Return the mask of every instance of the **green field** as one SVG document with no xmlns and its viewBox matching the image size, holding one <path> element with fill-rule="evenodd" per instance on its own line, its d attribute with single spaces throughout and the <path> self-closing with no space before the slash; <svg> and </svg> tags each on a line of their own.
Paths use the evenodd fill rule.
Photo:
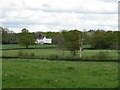
<svg viewBox="0 0 120 90">
<path fill-rule="evenodd" d="M 3 44 L 5 45 L 0 45 L 0 49 L 2 46 L 2 49 L 12 49 L 17 48 L 17 49 L 21 48 L 25 48 L 25 47 L 18 44 Z M 38 45 L 32 45 L 28 47 L 31 48 L 39 48 L 52 47 L 57 47 L 57 45 L 53 44 L 42 44 L 44 45 L 40 44 Z M 89 48 L 90 48 L 90 45 L 87 45 L 84 47 Z"/>
<path fill-rule="evenodd" d="M 33 57 L 49 57 L 53 55 L 56 56 L 57 54 L 58 57 L 62 57 L 61 50 L 59 49 L 22 49 L 20 50 L 3 50 L 2 53 L 3 56 L 19 56 L 19 54 L 18 54 L 20 51 L 26 54 L 25 56 L 27 56 L 31 53 L 34 53 L 35 56 Z M 92 58 L 97 54 L 100 52 L 105 52 L 109 55 L 108 58 L 109 59 L 117 59 L 118 58 L 118 54 L 116 50 L 84 50 L 83 52 L 83 56 L 84 58 L 88 58 L 88 59 Z M 70 57 L 68 58 L 73 57 L 75 56 L 71 56 L 71 52 L 69 51 L 65 51 L 65 55 L 64 53 L 65 57 Z M 79 57 L 79 52 L 78 50 L 76 58 L 77 57 Z"/>
<path fill-rule="evenodd" d="M 25 48 L 26 47 L 16 44 L 4 44 L 4 45 L 0 45 L 0 48 L 2 46 L 2 49 L 6 49 L 19 48 L 17 49 L 21 48 Z M 38 48 L 51 47 L 56 47 L 56 45 L 52 44 L 48 45 L 50 44 L 45 44 L 47 45 L 32 45 L 28 47 L 31 48 Z"/>
<path fill-rule="evenodd" d="M 28 55 L 30 58 L 30 54 L 33 53 L 34 53 L 34 57 L 45 57 L 43 58 L 52 57 L 56 57 L 56 56 L 60 58 L 62 58 L 62 54 L 60 49 L 56 48 L 56 45 L 34 45 L 29 47 L 31 48 L 35 48 L 33 49 L 25 49 L 27 48 L 23 49 L 19 49 L 21 48 L 25 48 L 21 46 L 16 44 L 11 44 L 13 45 L 2 45 L 2 50 L 3 48 L 2 52 L 2 56 L 19 56 L 19 54 L 17 53 L 21 52 L 26 55 L 23 55 L 27 57 Z M 98 56 L 100 52 L 102 52 L 108 55 L 106 55 L 107 57 L 107 59 L 113 59 L 111 60 L 118 59 L 118 52 L 115 50 L 90 50 L 84 49 L 83 53 L 82 54 L 82 58 L 85 59 L 83 58 L 88 59 L 92 59 L 97 58 L 97 54 Z M 77 50 L 77 54 L 76 56 L 72 56 L 70 51 L 66 50 L 64 50 L 64 54 L 65 58 L 79 58 L 79 56 L 80 52 L 78 51 Z M 17 48 L 17 50 L 3 50 L 6 49 L 14 49 L 12 48 Z M 48 49 L 41 49 L 43 48 L 47 48 Z M 34 49 L 36 48 L 41 48 L 39 49 Z M 52 48 L 48 48 L 49 47 L 54 47 Z"/>
<path fill-rule="evenodd" d="M 117 88 L 118 86 L 118 80 L 117 82 L 118 74 L 118 63 L 106 62 L 74 62 L 56 61 L 39 60 L 31 59 L 33 60 L 19 59 L 3 59 L 3 88 Z"/>
<path fill-rule="evenodd" d="M 118 79 L 117 81 L 118 75 L 118 63 L 110 62 L 73 62 L 67 61 L 69 62 L 63 61 L 52 61 L 48 60 L 32 59 L 4 59 L 2 60 L 3 62 L 3 75 L 2 73 L 3 79 L 2 77 L 3 88 L 117 88 L 118 86 Z M 34 52 L 34 56 L 32 57 L 48 57 L 55 56 L 62 57 L 62 54 L 60 49 L 59 49 L 54 45 L 34 45 L 29 48 L 42 48 L 40 49 L 19 49 L 24 47 L 14 44 L 15 45 L 4 45 L 3 44 L 2 49 L 11 49 L 16 48 L 19 50 L 2 50 L 2 56 L 19 56 L 19 54 L 17 53 L 21 52 L 27 57 L 31 57 L 30 54 Z M 86 58 L 91 59 L 97 54 L 99 54 L 99 52 L 103 52 L 108 54 L 108 59 L 116 59 L 118 58 L 118 54 L 116 50 L 84 50 L 83 53 L 83 57 Z M 65 50 L 64 53 L 65 57 L 69 58 L 73 58 L 74 56 L 72 56 L 70 51 Z M 78 58 L 79 56 L 79 51 L 78 51 L 76 56 L 75 57 Z M 54 47 L 56 48 L 49 48 L 46 47 Z M 47 49 L 41 49 L 43 48 L 47 48 Z"/>
</svg>

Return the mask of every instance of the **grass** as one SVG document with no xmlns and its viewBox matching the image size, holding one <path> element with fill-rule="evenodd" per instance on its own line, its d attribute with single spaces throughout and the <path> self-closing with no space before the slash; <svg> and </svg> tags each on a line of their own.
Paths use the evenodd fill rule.
<svg viewBox="0 0 120 90">
<path fill-rule="evenodd" d="M 3 88 L 117 88 L 118 86 L 117 76 L 118 74 L 118 67 L 117 69 L 118 63 L 106 62 L 74 62 L 56 61 L 39 60 L 31 59 L 33 60 L 19 59 L 3 59 L 3 72 L 2 76 L 3 76 L 2 82 L 3 84 Z"/>
<path fill-rule="evenodd" d="M 18 44 L 3 44 L 5 45 L 0 45 L 0 49 L 7 49 L 20 48 L 25 48 L 25 47 Z M 32 45 L 28 47 L 31 48 L 39 48 L 52 47 L 56 47 L 56 45 L 52 44 L 46 44 L 40 45 L 42 44 L 38 45 Z M 85 48 L 90 48 L 92 46 L 89 45 L 85 45 Z"/>
<path fill-rule="evenodd" d="M 2 56 L 19 56 L 19 54 L 17 53 L 21 52 L 25 54 L 24 56 L 29 56 L 30 58 L 30 55 L 34 57 L 46 57 L 44 58 L 51 57 L 58 57 L 62 58 L 62 54 L 60 49 L 54 48 L 50 48 L 48 49 L 26 49 L 10 50 L 2 50 Z M 82 58 L 85 59 L 95 59 L 99 57 L 98 54 L 99 56 L 99 52 L 103 52 L 102 54 L 100 57 L 105 54 L 103 54 L 104 53 L 109 55 L 106 55 L 108 60 L 113 59 L 111 60 L 116 59 L 118 59 L 118 52 L 115 50 L 84 50 L 82 54 Z M 11 44 L 13 45 L 2 45 L 3 49 L 19 48 L 25 48 L 16 44 Z M 75 57 L 71 55 L 71 52 L 66 50 L 64 54 L 65 56 L 65 58 L 79 58 L 79 51 L 78 51 L 76 56 Z M 53 47 L 57 47 L 54 45 L 32 45 L 34 46 L 30 46 L 30 48 L 38 48 Z M 104 57 L 103 59 L 105 59 Z"/>
<path fill-rule="evenodd" d="M 52 55 L 56 55 L 60 57 L 62 57 L 61 50 L 59 49 L 23 49 L 21 50 L 3 50 L 2 53 L 3 56 L 18 56 L 18 52 L 20 52 L 20 51 L 25 53 L 26 54 L 34 53 L 35 57 L 48 57 Z M 83 53 L 83 57 L 86 58 L 90 58 L 88 59 L 92 58 L 90 59 L 94 58 L 94 56 L 100 52 L 100 51 L 105 52 L 109 54 L 109 59 L 118 59 L 118 54 L 116 50 L 84 50 Z M 71 58 L 74 56 L 71 56 L 71 52 L 69 51 L 65 51 L 65 56 L 67 57 L 71 57 Z M 77 57 L 79 57 L 79 52 L 78 50 L 76 58 Z"/>
<path fill-rule="evenodd" d="M 16 44 L 4 44 L 4 45 L 0 45 L 1 46 L 2 46 L 2 49 L 6 49 L 19 48 L 24 48 L 26 47 Z M 31 48 L 38 48 L 51 47 L 56 47 L 56 45 L 52 44 L 47 44 L 45 45 L 32 45 L 28 47 Z"/>
</svg>

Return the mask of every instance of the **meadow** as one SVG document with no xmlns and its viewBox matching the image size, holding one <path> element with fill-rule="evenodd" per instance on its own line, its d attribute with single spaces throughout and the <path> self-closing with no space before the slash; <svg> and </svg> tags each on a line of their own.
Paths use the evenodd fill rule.
<svg viewBox="0 0 120 90">
<path fill-rule="evenodd" d="M 0 48 L 3 49 L 17 49 L 24 48 L 26 47 L 16 44 L 3 44 L 5 45 L 0 45 Z M 47 44 L 45 45 L 32 45 L 28 47 L 31 48 L 39 48 L 52 47 L 56 47 L 56 45 L 52 44 Z"/>
<path fill-rule="evenodd" d="M 62 51 L 58 48 L 57 48 L 53 45 L 44 45 L 46 46 L 42 45 L 37 45 L 37 47 L 41 48 L 39 49 L 34 49 L 36 48 L 32 49 L 25 49 L 9 50 L 3 50 L 2 52 L 2 56 L 20 56 L 19 53 L 25 54 L 22 56 L 37 57 L 43 57 L 47 58 L 51 57 L 55 58 L 54 57 L 62 58 L 63 57 L 62 55 Z M 93 59 L 99 57 L 100 54 L 98 53 L 102 52 L 102 55 L 101 55 L 103 58 L 104 60 L 104 57 L 102 56 L 106 55 L 105 58 L 114 60 L 114 59 L 117 60 L 118 58 L 118 52 L 115 50 L 90 50 L 84 49 L 84 50 L 82 54 L 82 58 L 91 59 Z M 78 50 L 76 56 L 72 56 L 70 51 L 66 50 L 64 50 L 64 57 L 67 58 L 79 58 L 79 56 L 80 52 Z M 12 47 L 14 47 L 12 45 L 8 47 L 10 49 Z M 3 45 L 3 49 L 4 49 L 6 48 L 6 44 L 4 47 Z M 30 55 L 31 53 L 35 55 L 31 56 Z M 48 47 L 54 47 L 52 48 L 47 48 Z M 42 49 L 42 48 L 46 48 L 46 49 Z M 19 48 L 18 46 L 17 48 Z"/>
<path fill-rule="evenodd" d="M 2 59 L 2 82 L 3 88 L 117 88 L 118 86 L 118 63 L 116 62 L 86 62 L 66 61 L 59 61 L 61 60 L 53 61 L 49 60 L 33 59 L 17 59 L 11 58 L 13 59 Z M 2 50 L 2 56 L 6 56 L 4 57 L 11 56 L 19 56 L 18 52 L 19 53 L 22 52 L 27 58 L 31 53 L 35 53 L 33 57 L 51 57 L 55 56 L 62 57 L 61 50 L 54 45 L 37 45 L 37 48 L 40 48 L 38 49 L 36 49 L 35 45 L 30 47 L 34 48 L 32 49 L 23 49 L 25 48 L 18 45 L 4 45 L 3 44 L 2 49 L 9 49 L 7 50 Z M 89 58 L 93 58 L 97 53 L 98 55 L 100 51 L 101 52 L 109 53 L 109 58 L 112 59 L 116 59 L 118 58 L 118 54 L 116 50 L 86 50 L 86 48 L 83 52 L 83 56 Z M 64 53 L 65 57 L 67 57 L 72 58 L 74 56 L 72 56 L 70 51 L 65 50 Z M 78 50 L 76 58 L 77 57 L 79 57 L 79 52 Z M 53 48 L 48 48 L 48 47 L 52 47 Z M 17 50 L 15 49 L 16 47 L 17 49 Z"/>
<path fill-rule="evenodd" d="M 117 81 L 118 75 L 118 63 L 108 62 L 79 62 L 53 61 L 44 60 L 30 59 L 4 59 L 2 60 L 3 64 L 3 71 L 2 76 L 3 76 L 2 80 L 3 88 L 117 88 L 118 86 L 118 79 Z"/>
</svg>

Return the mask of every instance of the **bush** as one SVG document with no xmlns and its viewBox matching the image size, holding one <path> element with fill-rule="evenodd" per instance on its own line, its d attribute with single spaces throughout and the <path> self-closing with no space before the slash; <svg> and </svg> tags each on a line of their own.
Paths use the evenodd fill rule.
<svg viewBox="0 0 120 90">
<path fill-rule="evenodd" d="M 34 57 L 35 55 L 32 51 L 30 54 L 31 57 Z"/>
<path fill-rule="evenodd" d="M 107 59 L 109 57 L 109 53 L 108 52 L 100 51 L 101 52 L 97 53 L 95 57 L 98 59 Z"/>
<path fill-rule="evenodd" d="M 22 51 L 18 51 L 17 55 L 19 56 L 23 56 L 24 55 Z"/>
<path fill-rule="evenodd" d="M 24 57 L 29 57 L 29 53 L 28 52 L 24 52 Z"/>
<path fill-rule="evenodd" d="M 59 57 L 59 56 L 55 54 L 51 55 L 50 54 L 49 58 L 54 59 L 60 58 Z"/>
<path fill-rule="evenodd" d="M 30 56 L 28 52 L 26 52 L 18 51 L 17 55 L 21 57 L 25 57 L 34 56 L 34 53 L 30 53 Z"/>
</svg>

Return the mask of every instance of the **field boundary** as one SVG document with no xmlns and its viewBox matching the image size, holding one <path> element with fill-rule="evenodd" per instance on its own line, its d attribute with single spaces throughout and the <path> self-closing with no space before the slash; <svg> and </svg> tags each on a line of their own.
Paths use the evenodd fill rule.
<svg viewBox="0 0 120 90">
<path fill-rule="evenodd" d="M 65 58 L 67 59 L 61 58 L 50 58 L 36 57 L 15 57 L 7 56 L 4 56 L 0 57 L 0 58 L 5 59 L 40 59 L 45 60 L 58 61 L 78 61 L 91 62 L 120 62 L 120 60 L 98 60 L 100 59 L 96 60 L 94 59 L 95 60 L 91 59 L 87 60 L 88 59 L 69 59 Z"/>
</svg>

